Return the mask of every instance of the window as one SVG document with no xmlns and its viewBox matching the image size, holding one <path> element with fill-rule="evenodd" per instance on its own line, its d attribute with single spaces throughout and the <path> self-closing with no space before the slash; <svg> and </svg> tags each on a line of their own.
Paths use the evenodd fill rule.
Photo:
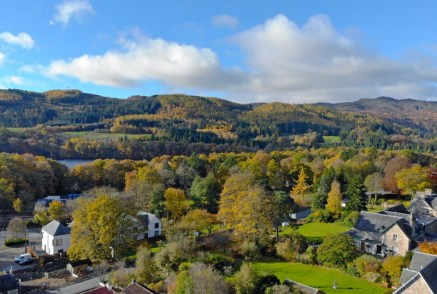
<svg viewBox="0 0 437 294">
<path fill-rule="evenodd" d="M 397 240 L 397 236 L 398 238 L 397 234 L 393 234 L 393 242 L 396 242 Z"/>
<path fill-rule="evenodd" d="M 53 246 L 62 246 L 62 239 L 54 239 L 53 242 Z"/>
<path fill-rule="evenodd" d="M 156 228 L 154 229 L 158 229 L 159 227 L 159 223 L 155 223 L 154 227 Z"/>
<path fill-rule="evenodd" d="M 159 236 L 159 231 L 155 231 L 154 234 L 155 238 L 157 236 Z"/>
</svg>

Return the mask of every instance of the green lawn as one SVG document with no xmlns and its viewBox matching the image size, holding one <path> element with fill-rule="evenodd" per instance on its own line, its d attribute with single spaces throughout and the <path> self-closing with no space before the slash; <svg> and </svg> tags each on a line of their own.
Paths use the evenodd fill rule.
<svg viewBox="0 0 437 294">
<path fill-rule="evenodd" d="M 328 223 L 310 222 L 305 224 L 298 227 L 298 232 L 305 236 L 308 240 L 313 241 L 320 242 L 327 236 L 333 234 L 339 234 L 344 232 L 348 230 L 349 228 L 342 225 L 338 223 Z M 280 233 L 281 235 L 285 234 L 293 228 L 286 228 Z"/>
<path fill-rule="evenodd" d="M 270 274 L 274 274 L 282 281 L 286 279 L 289 279 L 317 288 L 326 293 L 366 293 L 371 294 L 386 293 L 390 293 L 391 291 L 376 284 L 368 282 L 368 281 L 350 276 L 339 270 L 320 266 L 309 265 L 297 263 L 281 262 L 254 262 L 253 264 L 255 269 L 258 273 L 263 275 Z M 332 289 L 334 281 L 336 279 L 337 286 L 337 290 Z"/>
</svg>

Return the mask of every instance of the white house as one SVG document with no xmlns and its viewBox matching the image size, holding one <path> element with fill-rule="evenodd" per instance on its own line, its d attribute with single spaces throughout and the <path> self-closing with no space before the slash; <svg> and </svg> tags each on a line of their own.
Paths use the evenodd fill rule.
<svg viewBox="0 0 437 294">
<path fill-rule="evenodd" d="M 61 252 L 66 252 L 70 245 L 71 241 L 71 237 L 70 228 L 66 227 L 57 221 L 53 220 L 42 228 L 42 235 L 43 233 L 42 242 L 42 248 L 45 252 L 49 254 L 53 254 Z"/>
<path fill-rule="evenodd" d="M 158 217 L 153 214 L 147 212 L 141 211 L 140 210 L 137 214 L 137 218 L 141 221 L 146 230 L 138 235 L 138 240 L 142 240 L 148 238 L 160 236 L 162 233 L 162 226 L 161 222 Z"/>
</svg>

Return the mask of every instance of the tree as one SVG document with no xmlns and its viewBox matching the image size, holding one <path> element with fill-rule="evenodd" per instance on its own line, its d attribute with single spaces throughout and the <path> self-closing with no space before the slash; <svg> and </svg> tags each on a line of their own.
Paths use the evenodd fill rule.
<svg viewBox="0 0 437 294">
<path fill-rule="evenodd" d="M 305 172 L 303 168 L 301 168 L 298 179 L 297 180 L 291 192 L 291 196 L 298 205 L 303 206 L 307 206 L 308 202 L 305 198 L 305 194 L 306 194 L 310 187 L 306 182 L 308 177 Z"/>
<path fill-rule="evenodd" d="M 377 195 L 380 194 L 384 187 L 383 186 L 383 180 L 384 180 L 383 176 L 380 172 L 376 172 L 366 177 L 364 184 L 367 189 L 367 192 L 375 195 L 375 202 L 377 199 Z"/>
<path fill-rule="evenodd" d="M 136 268 L 134 273 L 137 281 L 141 283 L 149 284 L 157 280 L 158 274 L 157 267 L 152 256 L 152 252 L 148 248 L 144 247 L 140 247 L 137 251 L 137 257 L 135 263 Z"/>
<path fill-rule="evenodd" d="M 289 219 L 289 214 L 292 210 L 295 205 L 294 205 L 293 201 L 285 192 L 281 191 L 274 191 L 272 197 L 271 215 L 270 216 L 272 225 L 276 230 L 277 239 L 279 236 L 279 229 L 283 221 Z"/>
<path fill-rule="evenodd" d="M 405 266 L 405 261 L 403 257 L 401 256 L 390 256 L 386 258 L 382 264 L 382 272 L 387 274 L 387 276 L 389 280 L 388 282 L 394 285 L 398 285 L 400 276 L 401 276 L 402 270 Z"/>
<path fill-rule="evenodd" d="M 326 195 L 330 190 L 331 189 L 331 185 L 333 181 L 335 178 L 335 170 L 332 166 L 330 167 L 325 169 L 322 174 L 321 179 L 320 177 L 319 187 L 318 191 Z"/>
<path fill-rule="evenodd" d="M 402 170 L 402 169 L 407 168 L 411 165 L 411 161 L 408 158 L 404 157 L 395 157 L 389 160 L 388 160 L 384 168 L 384 188 L 390 191 L 394 192 L 398 192 L 397 182 L 396 181 L 395 174 Z"/>
<path fill-rule="evenodd" d="M 284 240 L 276 244 L 276 248 L 277 254 L 283 258 L 288 261 L 295 261 L 298 255 L 304 253 L 308 246 L 305 237 L 295 230 L 291 232 L 284 237 Z"/>
<path fill-rule="evenodd" d="M 329 266 L 337 267 L 341 268 L 345 268 L 348 262 L 351 262 L 357 255 L 357 251 L 356 246 L 353 239 L 349 236 L 344 234 L 340 234 L 338 235 L 331 235 L 326 237 L 323 242 L 319 247 L 317 253 L 319 262 Z"/>
<path fill-rule="evenodd" d="M 190 211 L 183 217 L 179 223 L 180 227 L 187 230 L 198 231 L 200 232 L 205 229 L 206 229 L 210 235 L 213 227 L 216 222 L 216 216 L 204 210 L 199 209 L 195 209 Z"/>
<path fill-rule="evenodd" d="M 150 166 L 146 165 L 136 170 L 126 173 L 125 178 L 125 191 L 131 193 L 137 200 L 142 208 L 148 211 L 153 211 L 153 203 L 154 193 L 157 188 L 161 186 L 163 182 L 162 178 L 156 170 Z"/>
<path fill-rule="evenodd" d="M 26 228 L 26 223 L 22 218 L 18 217 L 13 217 L 15 218 L 11 219 L 8 225 L 7 229 L 8 235 L 8 239 L 20 239 L 20 238 L 24 239 Z"/>
<path fill-rule="evenodd" d="M 8 181 L 8 180 L 4 178 L 0 178 L 0 209 L 4 209 L 9 208 L 13 198 L 15 195 L 13 184 Z"/>
<path fill-rule="evenodd" d="M 259 278 L 255 270 L 252 265 L 253 264 L 247 263 L 243 263 L 243 264 L 240 269 L 240 271 L 235 274 L 235 286 L 237 294 L 250 294 L 255 288 L 257 284 L 257 282 Z"/>
<path fill-rule="evenodd" d="M 200 176 L 196 176 L 192 184 L 190 191 L 191 198 L 193 199 L 195 207 L 205 209 L 209 212 L 217 214 L 221 188 L 219 182 L 215 179 L 213 174 L 209 173 L 206 178 L 201 178 Z"/>
<path fill-rule="evenodd" d="M 218 215 L 218 219 L 224 222 L 227 228 L 234 229 L 234 235 L 239 238 L 247 239 L 258 242 L 267 238 L 271 224 L 270 220 L 271 210 L 271 204 L 264 189 L 255 183 L 253 177 L 247 173 L 238 173 L 228 177 L 221 194 L 220 207 Z"/>
<path fill-rule="evenodd" d="M 437 255 L 437 242 L 425 241 L 420 243 L 419 242 L 419 247 L 421 252 L 431 254 Z"/>
<path fill-rule="evenodd" d="M 331 189 L 329 193 L 328 192 L 328 197 L 326 207 L 327 210 L 338 217 L 341 213 L 342 208 L 341 206 L 341 202 L 342 198 L 340 188 L 340 184 L 338 181 L 334 180 L 331 185 Z"/>
<path fill-rule="evenodd" d="M 360 175 L 355 175 L 347 185 L 346 194 L 349 198 L 349 200 L 346 205 L 346 210 L 351 211 L 359 211 L 366 210 L 366 205 L 367 201 L 366 200 L 365 189 Z"/>
<path fill-rule="evenodd" d="M 49 204 L 48 213 L 51 220 L 60 220 L 64 219 L 64 208 L 62 202 L 58 201 L 54 200 L 56 201 L 53 201 Z"/>
<path fill-rule="evenodd" d="M 142 229 L 138 221 L 135 217 L 135 210 L 131 209 L 131 206 L 119 198 L 103 195 L 101 195 L 96 198 L 87 198 L 83 197 L 78 199 L 78 206 L 73 214 L 73 222 L 71 234 L 71 246 L 67 253 L 73 260 L 87 258 L 100 260 L 110 258 L 111 254 L 111 246 L 115 251 L 115 256 L 123 256 L 127 250 L 136 239 L 138 232 Z"/>
<path fill-rule="evenodd" d="M 178 219 L 184 214 L 188 207 L 188 204 L 186 200 L 184 191 L 180 189 L 172 188 L 167 188 L 164 193 L 164 197 L 165 199 L 164 204 L 165 208 L 169 215 L 174 220 Z"/>
<path fill-rule="evenodd" d="M 21 213 L 23 210 L 23 202 L 20 198 L 16 198 L 13 202 L 13 207 L 16 212 Z"/>
<path fill-rule="evenodd" d="M 414 165 L 409 168 L 403 169 L 397 173 L 396 173 L 395 177 L 398 188 L 402 191 L 403 194 L 414 195 L 417 191 L 421 191 L 425 189 L 431 187 L 428 176 L 428 169 L 419 165 Z"/>
<path fill-rule="evenodd" d="M 210 265 L 206 265 L 202 263 L 194 263 L 190 269 L 190 275 L 192 283 L 192 293 L 199 294 L 207 294 L 211 293 L 224 294 L 231 293 L 230 288 L 228 284 L 218 272 Z"/>
</svg>

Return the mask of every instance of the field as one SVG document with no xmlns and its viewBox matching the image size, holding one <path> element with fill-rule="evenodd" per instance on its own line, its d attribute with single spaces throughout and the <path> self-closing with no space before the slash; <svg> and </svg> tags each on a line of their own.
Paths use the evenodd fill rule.
<svg viewBox="0 0 437 294">
<path fill-rule="evenodd" d="M 349 228 L 337 223 L 328 223 L 310 222 L 298 227 L 298 232 L 305 236 L 308 240 L 313 241 L 320 242 L 327 236 L 333 234 L 339 234 L 344 232 L 348 230 Z M 287 228 L 281 232 L 281 236 L 282 235 L 293 229 Z"/>
<path fill-rule="evenodd" d="M 327 143 L 340 143 L 340 137 L 338 136 L 323 136 L 323 138 L 326 144 Z"/>
<path fill-rule="evenodd" d="M 366 294 L 390 293 L 391 291 L 380 286 L 361 279 L 350 276 L 339 270 L 325 267 L 297 263 L 281 262 L 254 262 L 253 264 L 256 271 L 260 274 L 274 274 L 282 281 L 286 279 L 292 280 L 317 288 L 326 293 L 368 293 Z M 336 280 L 337 289 L 333 289 L 334 280 Z"/>
</svg>

